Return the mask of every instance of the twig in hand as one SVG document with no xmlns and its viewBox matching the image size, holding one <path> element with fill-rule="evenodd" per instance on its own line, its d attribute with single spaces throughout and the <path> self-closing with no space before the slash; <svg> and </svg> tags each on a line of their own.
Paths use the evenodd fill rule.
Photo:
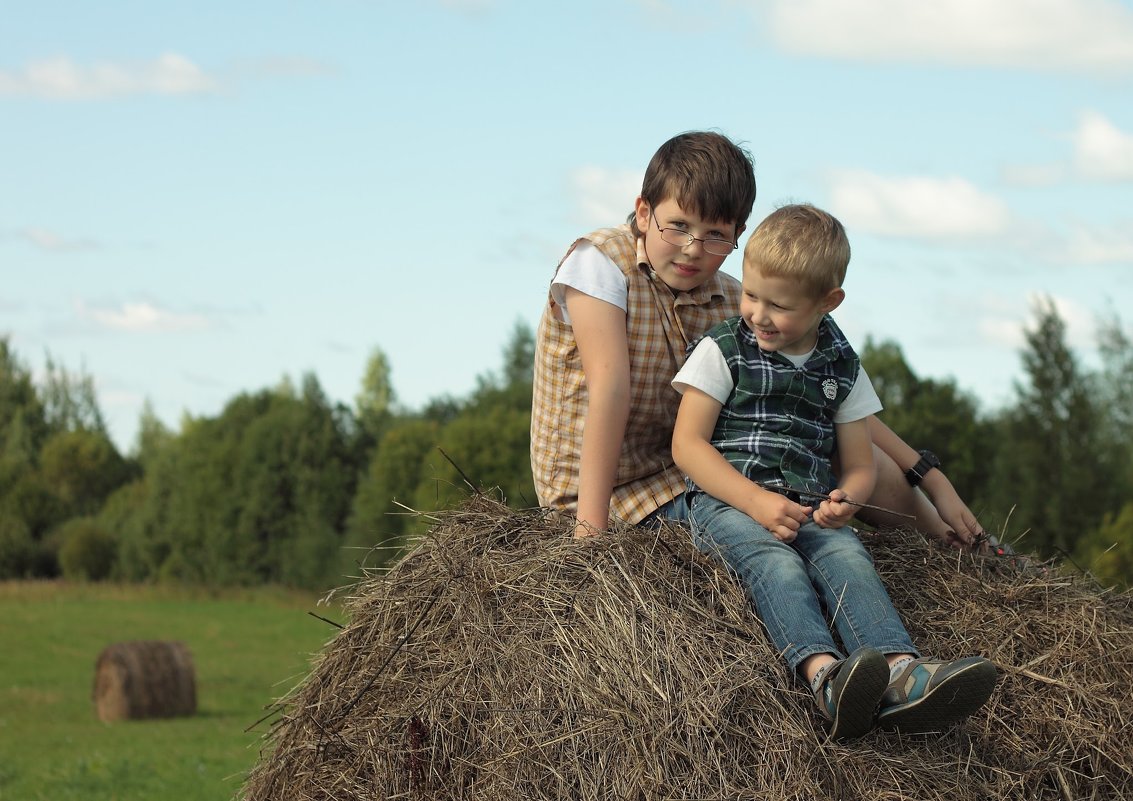
<svg viewBox="0 0 1133 801">
<path fill-rule="evenodd" d="M 823 500 L 829 500 L 828 495 L 795 488 L 787 485 L 769 484 L 758 482 L 753 482 L 762 488 L 772 491 L 783 493 L 793 493 L 801 497 L 813 498 Z M 873 510 L 899 517 L 915 520 L 915 515 L 902 513 L 883 507 L 855 501 L 847 497 L 840 501 L 859 508 Z"/>
</svg>

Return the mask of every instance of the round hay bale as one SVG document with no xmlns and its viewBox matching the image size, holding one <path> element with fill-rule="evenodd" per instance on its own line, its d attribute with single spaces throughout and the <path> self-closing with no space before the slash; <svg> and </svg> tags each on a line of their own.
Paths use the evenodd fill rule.
<svg viewBox="0 0 1133 801">
<path fill-rule="evenodd" d="M 352 589 L 346 605 L 349 621 L 322 653 L 309 675 L 282 703 L 258 762 L 241 791 L 247 801 L 296 798 L 344 801 L 379 799 L 744 799 L 749 798 L 955 801 L 1133 799 L 1133 601 L 1052 569 L 1019 569 L 1016 562 L 940 549 L 913 532 L 897 531 L 861 535 L 915 640 L 927 654 L 950 658 L 979 653 L 995 660 L 1001 679 L 991 702 L 963 724 L 930 736 L 877 732 L 844 744 L 827 740 L 808 692 L 788 675 L 735 579 L 692 546 L 687 528 L 668 524 L 653 532 L 627 526 L 580 544 L 569 539 L 570 524 L 537 510 L 516 513 L 482 496 L 441 515 L 430 533 L 386 574 L 370 573 Z"/>
<path fill-rule="evenodd" d="M 105 722 L 129 719 L 162 718 L 193 715 L 196 710 L 195 672 L 191 652 L 184 643 L 164 641 L 127 641 L 109 645 L 99 655 L 96 665 L 93 698 L 99 719 Z"/>
</svg>

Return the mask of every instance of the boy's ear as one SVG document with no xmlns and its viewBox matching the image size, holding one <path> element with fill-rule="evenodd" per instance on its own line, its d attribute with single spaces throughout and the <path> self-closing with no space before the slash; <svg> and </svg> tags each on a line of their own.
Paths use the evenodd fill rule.
<svg viewBox="0 0 1133 801">
<path fill-rule="evenodd" d="M 819 306 L 823 313 L 828 314 L 837 308 L 843 301 L 845 297 L 845 291 L 840 287 L 829 291 L 822 299 Z"/>
<path fill-rule="evenodd" d="M 638 230 L 643 233 L 647 231 L 649 227 L 649 220 L 651 213 L 651 208 L 648 202 L 642 197 L 638 196 L 635 201 L 635 216 Z"/>
</svg>

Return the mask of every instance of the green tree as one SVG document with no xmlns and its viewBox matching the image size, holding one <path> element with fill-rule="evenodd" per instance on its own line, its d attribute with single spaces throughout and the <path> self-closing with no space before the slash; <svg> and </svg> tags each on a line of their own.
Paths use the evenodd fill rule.
<svg viewBox="0 0 1133 801">
<path fill-rule="evenodd" d="M 7 337 L 0 337 L 0 504 L 22 476 L 36 469 L 39 450 L 48 433 L 44 407 L 33 382 L 30 371 L 17 357 L 10 347 Z M 8 508 L 8 515 L 15 511 Z"/>
<path fill-rule="evenodd" d="M 391 424 L 375 450 L 367 470 L 359 483 L 353 502 L 344 557 L 347 570 L 353 570 L 358 563 L 377 568 L 387 563 L 403 543 L 411 513 L 399 503 L 412 508 L 417 487 L 421 482 L 431 453 L 435 451 L 440 426 L 432 420 L 408 418 Z"/>
<path fill-rule="evenodd" d="M 84 368 L 73 374 L 56 363 L 49 354 L 46 360 L 46 375 L 43 392 L 46 419 L 50 428 L 56 431 L 85 431 L 106 434 L 105 421 L 98 403 L 93 379 Z"/>
<path fill-rule="evenodd" d="M 93 517 L 76 517 L 66 522 L 61 528 L 59 534 L 61 542 L 59 559 L 64 577 L 71 580 L 86 581 L 101 581 L 110 577 L 115 564 L 117 544 L 113 536 L 103 528 Z"/>
<path fill-rule="evenodd" d="M 900 436 L 915 447 L 933 450 L 946 465 L 947 474 L 960 495 L 975 507 L 983 504 L 976 501 L 987 496 L 988 464 L 995 449 L 991 426 L 980 419 L 977 401 L 970 395 L 958 389 L 954 380 L 919 379 L 906 361 L 899 345 L 890 341 L 877 344 L 867 339 L 860 358 L 884 407 L 879 417 Z"/>
<path fill-rule="evenodd" d="M 1079 543 L 1074 555 L 1075 562 L 1089 570 L 1101 584 L 1127 590 L 1133 587 L 1133 502 L 1128 502 L 1115 514 L 1107 514 L 1098 528 L 1084 537 Z"/>
<path fill-rule="evenodd" d="M 97 524 L 104 531 L 109 532 L 114 536 L 116 556 L 112 573 L 114 578 L 127 581 L 141 581 L 156 575 L 160 562 L 147 557 L 146 550 L 149 545 L 144 528 L 144 511 L 147 500 L 147 480 L 144 476 L 116 489 L 107 499 L 97 516 Z"/>
<path fill-rule="evenodd" d="M 422 479 L 414 496 L 417 507 L 423 511 L 451 507 L 474 491 L 498 491 L 512 507 L 530 507 L 536 503 L 530 464 L 530 409 L 518 410 L 501 406 L 490 406 L 465 413 L 443 428 L 440 433 L 439 452 L 428 454 Z"/>
<path fill-rule="evenodd" d="M 536 502 L 530 464 L 530 419 L 534 358 L 534 336 L 526 324 L 517 322 L 503 352 L 503 369 L 479 376 L 476 390 L 455 416 L 445 422 L 439 433 L 438 444 L 443 451 L 428 454 L 420 482 L 414 495 L 416 507 L 423 511 L 449 507 L 467 496 L 472 489 L 485 491 L 498 490 L 511 506 L 532 506 Z"/>
<path fill-rule="evenodd" d="M 1091 395 L 1091 383 L 1080 369 L 1066 342 L 1065 325 L 1049 297 L 1035 303 L 1035 326 L 1025 332 L 1027 346 L 1021 357 L 1028 382 L 1016 384 L 1017 406 L 1004 414 L 999 423 L 1002 438 L 995 462 L 992 485 L 997 508 L 1012 508 L 1012 528 L 1023 532 L 1026 545 L 1044 555 L 1073 552 L 1079 538 L 1096 527 L 1106 512 L 1118 508 L 1120 490 L 1097 477 L 1111 475 L 1115 455 L 1105 439 L 1099 409 Z"/>
<path fill-rule="evenodd" d="M 364 451 L 369 451 L 380 438 L 391 418 L 396 397 L 391 378 L 391 370 L 387 356 L 380 348 L 374 348 L 367 362 L 363 376 L 361 389 L 355 398 L 355 412 L 360 432 L 365 440 Z"/>
<path fill-rule="evenodd" d="M 1116 316 L 1099 321 L 1098 342 L 1102 363 L 1102 370 L 1097 377 L 1096 404 L 1103 417 L 1103 439 L 1113 445 L 1119 465 L 1115 480 L 1124 486 L 1127 497 L 1133 495 L 1133 343 L 1122 327 L 1120 320 Z"/>
<path fill-rule="evenodd" d="M 133 456 L 143 468 L 155 459 L 158 453 L 174 440 L 175 434 L 160 420 L 155 411 L 151 400 L 147 398 L 144 402 L 139 418 L 138 430 L 134 445 Z"/>
<path fill-rule="evenodd" d="M 59 430 L 46 441 L 40 453 L 40 471 L 44 480 L 65 505 L 70 514 L 80 516 L 93 515 L 111 492 L 131 478 L 131 470 L 105 432 L 83 429 Z"/>
<path fill-rule="evenodd" d="M 35 574 L 35 570 L 37 543 L 33 538 L 29 527 L 25 521 L 19 517 L 0 511 L 0 580 L 30 577 Z"/>
</svg>

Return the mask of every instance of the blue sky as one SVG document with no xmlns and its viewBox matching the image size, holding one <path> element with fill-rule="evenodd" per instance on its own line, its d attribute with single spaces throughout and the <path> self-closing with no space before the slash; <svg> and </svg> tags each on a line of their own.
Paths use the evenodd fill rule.
<svg viewBox="0 0 1133 801">
<path fill-rule="evenodd" d="M 751 226 L 783 202 L 810 201 L 840 216 L 854 248 L 839 322 L 854 341 L 896 339 L 919 376 L 952 377 L 991 411 L 1009 400 L 1021 373 L 1019 353 L 1036 295 L 1051 295 L 1068 324 L 1071 344 L 1090 365 L 1099 314 L 1133 322 L 1133 2 L 1126 0 L 618 0 L 557 3 L 511 0 L 273 0 L 269 2 L 0 2 L 0 326 L 21 358 L 41 376 L 46 355 L 93 376 L 113 437 L 129 450 L 144 400 L 174 429 L 184 415 L 216 415 L 233 396 L 313 371 L 330 397 L 352 404 L 373 347 L 386 351 L 399 401 L 413 409 L 442 394 L 462 395 L 498 363 L 517 319 L 535 326 L 554 265 L 577 234 L 625 218 L 653 150 L 676 132 L 712 127 L 745 144 L 753 154 L 759 191 Z"/>
</svg>

